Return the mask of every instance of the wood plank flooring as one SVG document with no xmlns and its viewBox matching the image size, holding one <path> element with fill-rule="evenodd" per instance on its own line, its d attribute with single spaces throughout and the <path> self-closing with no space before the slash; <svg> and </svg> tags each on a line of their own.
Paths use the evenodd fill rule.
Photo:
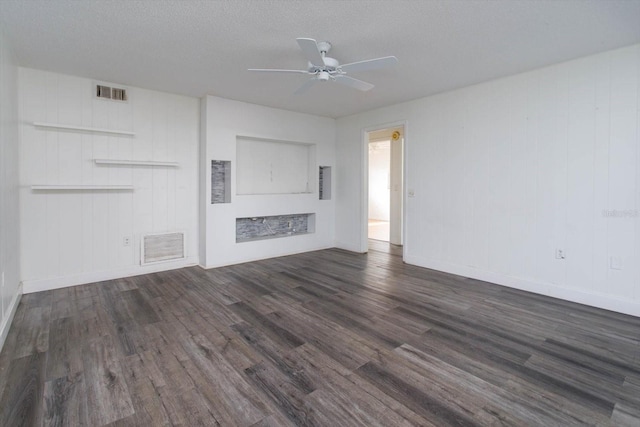
<svg viewBox="0 0 640 427">
<path fill-rule="evenodd" d="M 397 247 L 374 241 L 368 255 L 326 250 L 211 270 L 197 267 L 24 295 L 0 358 L 0 426 L 199 426 L 290 426 L 449 426 L 564 426 L 583 425 L 640 426 L 640 319 L 403 264 Z"/>
</svg>

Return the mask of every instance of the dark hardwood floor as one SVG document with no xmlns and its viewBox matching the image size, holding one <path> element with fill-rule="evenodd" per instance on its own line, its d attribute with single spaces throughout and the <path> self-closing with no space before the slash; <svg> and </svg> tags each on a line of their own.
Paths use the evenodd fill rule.
<svg viewBox="0 0 640 427">
<path fill-rule="evenodd" d="M 640 426 L 640 319 L 403 264 L 396 248 L 375 241 L 367 256 L 332 249 L 205 271 L 196 267 L 33 294 L 24 295 L 0 358 L 0 425 L 113 426 L 210 425 L 439 426 L 509 425 L 524 426 Z"/>
</svg>

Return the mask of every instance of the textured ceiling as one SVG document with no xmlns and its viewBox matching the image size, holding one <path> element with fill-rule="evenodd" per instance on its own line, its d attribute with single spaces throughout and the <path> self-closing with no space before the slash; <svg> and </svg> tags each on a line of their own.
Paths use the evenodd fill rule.
<svg viewBox="0 0 640 427">
<path fill-rule="evenodd" d="M 20 65 L 129 85 L 201 97 L 206 94 L 324 116 L 339 117 L 441 92 L 610 49 L 640 42 L 640 0 L 520 1 L 516 0 L 346 1 L 316 0 L 312 1 L 238 0 L 225 1 L 27 0 L 0 0 L 0 24 L 16 53 Z M 306 62 L 296 42 L 297 36 L 332 41 L 331 55 L 343 63 L 390 55 L 396 55 L 400 62 L 395 68 L 352 74 L 377 86 L 366 94 L 331 83 L 318 84 L 303 95 L 292 94 L 308 78 L 303 75 L 256 74 L 247 72 L 246 68 L 306 68 Z"/>
</svg>

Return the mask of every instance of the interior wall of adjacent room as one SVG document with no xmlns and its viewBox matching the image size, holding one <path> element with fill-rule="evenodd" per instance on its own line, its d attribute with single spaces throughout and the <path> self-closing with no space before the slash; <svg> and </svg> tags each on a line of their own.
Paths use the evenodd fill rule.
<svg viewBox="0 0 640 427">
<path fill-rule="evenodd" d="M 449 92 L 340 119 L 337 128 L 337 171 L 342 180 L 336 194 L 336 231 L 340 248 L 361 251 L 362 185 L 363 131 L 385 123 L 407 120 L 406 193 L 416 195 L 407 199 L 405 260 L 411 263 L 640 316 L 640 173 L 639 128 L 640 44 Z M 566 254 L 564 259 L 555 258 L 558 248 Z"/>
<path fill-rule="evenodd" d="M 202 170 L 210 178 L 212 160 L 231 161 L 231 203 L 211 204 L 211 181 L 208 177 L 200 202 L 205 204 L 204 209 L 206 216 L 201 224 L 201 237 L 206 243 L 201 254 L 201 265 L 208 267 L 214 267 L 325 248 L 334 246 L 334 228 L 335 200 L 318 200 L 318 166 L 335 166 L 335 119 L 288 111 L 215 97 L 207 95 L 202 104 L 206 121 L 201 139 L 204 155 L 200 160 Z M 314 181 L 311 185 L 312 192 L 307 194 L 237 194 L 237 161 L 236 140 L 238 136 L 277 141 L 285 141 L 315 145 L 315 165 L 312 165 Z M 240 243 L 236 243 L 236 218 L 259 217 L 290 214 L 315 213 L 315 233 Z M 332 188 L 336 189 L 336 175 L 332 173 Z"/>
<path fill-rule="evenodd" d="M 1 317 L 0 328 L 0 350 L 7 334 L 21 295 L 19 268 L 19 226 L 20 222 L 18 196 L 19 174 L 18 170 L 19 150 L 18 107 L 18 91 L 17 68 L 11 48 L 0 28 L 0 276 L 0 313 Z"/>
<path fill-rule="evenodd" d="M 22 137 L 21 150 L 21 263 L 25 292 L 71 285 L 198 263 L 198 175 L 199 99 L 129 87 L 127 103 L 94 98 L 93 80 L 21 67 L 19 77 Z M 187 260 L 142 267 L 140 263 L 140 245 L 143 234 L 168 231 L 185 231 Z M 33 192 L 29 187 L 35 184 L 134 185 L 134 191 Z M 72 132 L 35 128 L 33 122 L 42 122 L 133 131 L 134 137 L 88 132 Z M 101 166 L 94 163 L 95 158 L 164 161 L 176 161 L 179 167 L 161 167 Z M 128 247 L 124 242 L 125 237 L 131 238 Z"/>
<path fill-rule="evenodd" d="M 391 146 L 390 141 L 369 142 L 369 219 L 384 221 L 390 221 L 390 190 L 389 186 L 390 178 L 391 152 Z"/>
</svg>

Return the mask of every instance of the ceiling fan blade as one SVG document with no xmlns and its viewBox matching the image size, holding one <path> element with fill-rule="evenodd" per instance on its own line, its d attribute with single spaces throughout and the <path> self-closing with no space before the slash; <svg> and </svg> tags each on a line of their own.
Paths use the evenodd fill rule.
<svg viewBox="0 0 640 427">
<path fill-rule="evenodd" d="M 394 65 L 398 63 L 397 57 L 393 56 L 385 57 L 362 61 L 352 63 L 344 64 L 339 67 L 342 71 L 347 73 L 363 71 L 377 69 L 386 67 Z"/>
<path fill-rule="evenodd" d="M 353 88 L 362 91 L 367 91 L 373 88 L 374 86 L 373 84 L 344 75 L 336 75 L 335 80 L 336 82 Z"/>
<path fill-rule="evenodd" d="M 267 72 L 288 73 L 298 73 L 309 74 L 309 72 L 305 70 L 296 70 L 276 69 L 248 69 L 248 71 L 257 72 Z"/>
<path fill-rule="evenodd" d="M 317 82 L 317 78 L 313 78 L 308 80 L 293 93 L 297 95 L 305 92 L 309 89 Z"/>
<path fill-rule="evenodd" d="M 305 55 L 309 62 L 315 66 L 324 67 L 325 65 L 323 58 L 319 50 L 317 45 L 316 40 L 307 38 L 297 38 L 297 41 L 301 49 Z"/>
</svg>

